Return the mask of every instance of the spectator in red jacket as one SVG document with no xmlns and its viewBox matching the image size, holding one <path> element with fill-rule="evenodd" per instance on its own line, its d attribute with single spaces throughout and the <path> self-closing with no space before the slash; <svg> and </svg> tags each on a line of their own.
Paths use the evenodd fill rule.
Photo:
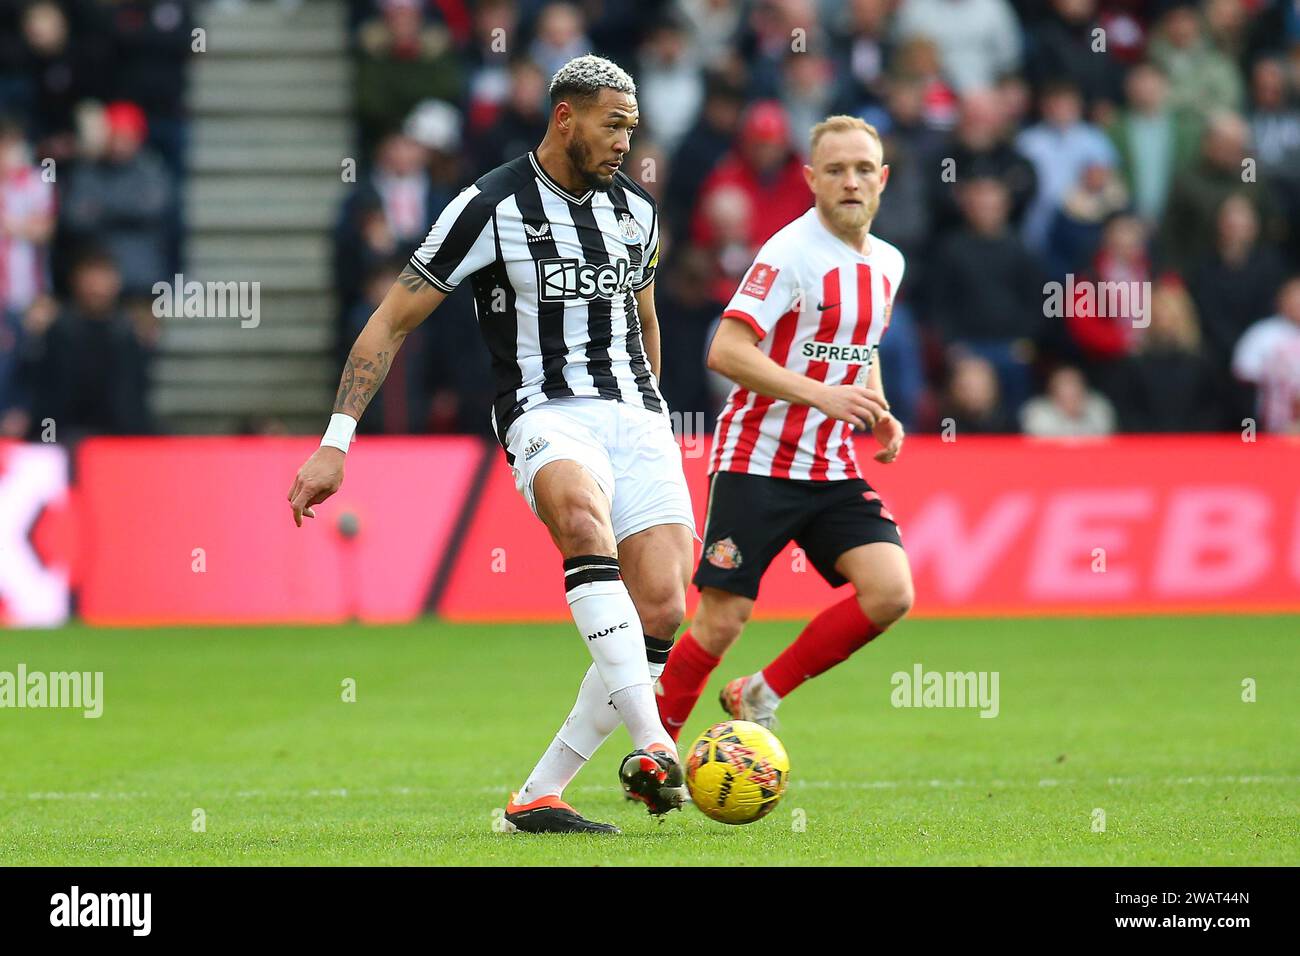
<svg viewBox="0 0 1300 956">
<path fill-rule="evenodd" d="M 1114 283 L 1122 283 L 1131 291 L 1136 283 L 1150 283 L 1154 275 L 1147 250 L 1148 238 L 1146 226 L 1136 215 L 1121 214 L 1113 217 L 1104 228 L 1101 244 L 1087 272 L 1082 278 L 1092 284 L 1078 283 L 1075 288 L 1075 301 L 1065 321 L 1070 335 L 1087 363 L 1106 363 L 1126 358 L 1135 351 L 1139 337 L 1137 331 L 1150 316 L 1139 316 L 1136 307 L 1142 304 L 1130 296 L 1119 304 L 1127 306 L 1123 314 L 1111 314 L 1106 308 L 1099 309 L 1097 291 L 1105 289 Z"/>
<path fill-rule="evenodd" d="M 753 214 L 750 218 L 750 243 L 754 251 L 779 229 L 807 211 L 813 202 L 802 172 L 803 160 L 791 140 L 788 118 L 783 108 L 775 101 L 761 101 L 750 108 L 742 123 L 737 146 L 723 159 L 702 185 L 692 225 L 692 241 L 704 246 L 714 246 L 716 238 L 709 217 L 704 214 L 711 196 L 721 190 L 740 189 L 749 197 Z"/>
</svg>

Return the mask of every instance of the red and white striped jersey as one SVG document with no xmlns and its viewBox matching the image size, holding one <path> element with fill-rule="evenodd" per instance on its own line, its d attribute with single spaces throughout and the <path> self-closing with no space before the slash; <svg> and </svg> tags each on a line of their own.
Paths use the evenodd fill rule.
<svg viewBox="0 0 1300 956">
<path fill-rule="evenodd" d="M 25 310 L 37 296 L 47 288 L 45 254 L 43 246 L 28 240 L 0 235 L 0 309 Z M 48 216 L 53 214 L 55 206 L 54 186 L 44 180 L 39 167 L 22 165 L 0 174 L 0 218 L 20 222 L 34 216 Z"/>
<path fill-rule="evenodd" d="M 758 347 L 783 367 L 829 384 L 852 384 L 871 347 L 877 344 L 888 326 L 893 298 L 904 273 L 904 257 L 896 247 L 872 235 L 867 256 L 857 252 L 824 227 L 814 208 L 776 233 L 764 246 L 722 315 L 749 324 L 760 336 Z M 842 480 L 859 476 L 850 427 L 813 408 L 759 395 L 736 384 L 732 389 L 717 422 L 710 472 L 727 471 L 789 479 Z"/>
</svg>

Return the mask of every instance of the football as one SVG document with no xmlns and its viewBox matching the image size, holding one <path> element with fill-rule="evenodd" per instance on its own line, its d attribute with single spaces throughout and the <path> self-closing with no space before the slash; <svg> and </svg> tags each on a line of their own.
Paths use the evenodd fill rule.
<svg viewBox="0 0 1300 956">
<path fill-rule="evenodd" d="M 691 798 L 697 807 L 710 818 L 726 824 L 738 825 L 751 823 L 768 814 L 778 803 L 788 783 L 790 763 L 784 747 L 774 734 L 756 723 L 738 720 L 729 720 L 713 725 L 698 737 L 691 747 L 687 758 L 686 777 Z"/>
</svg>

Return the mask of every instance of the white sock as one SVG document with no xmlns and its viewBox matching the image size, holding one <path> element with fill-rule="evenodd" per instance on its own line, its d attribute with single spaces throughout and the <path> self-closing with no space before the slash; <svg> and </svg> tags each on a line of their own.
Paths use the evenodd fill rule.
<svg viewBox="0 0 1300 956">
<path fill-rule="evenodd" d="M 664 728 L 660 719 L 653 689 L 650 684 L 629 686 L 609 696 L 622 718 L 636 749 L 646 749 L 653 744 L 666 745 L 676 756 L 676 750 L 671 737 Z"/>
<path fill-rule="evenodd" d="M 515 802 L 519 805 L 524 805 L 544 796 L 561 796 L 565 788 L 588 759 L 571 748 L 557 735 L 545 752 L 519 791 Z"/>
<path fill-rule="evenodd" d="M 630 596 L 620 577 L 618 559 L 601 556 L 585 556 L 565 560 L 566 595 L 572 616 L 606 686 L 611 693 L 639 684 L 649 685 L 650 681 L 640 620 Z"/>
<path fill-rule="evenodd" d="M 584 677 L 574 707 L 557 734 L 557 738 L 585 760 L 591 759 L 595 752 L 621 722 L 621 718 L 594 663 Z M 645 641 L 648 672 L 652 683 L 662 676 L 672 641 L 646 637 Z"/>
<path fill-rule="evenodd" d="M 585 675 L 574 707 L 557 736 L 571 749 L 589 760 L 622 720 L 594 663 Z M 652 684 L 660 678 L 666 666 L 667 653 L 673 642 L 645 637 L 648 669 Z"/>
<path fill-rule="evenodd" d="M 620 714 L 611 700 L 594 662 L 585 674 L 574 706 L 555 738 L 520 789 L 517 802 L 522 805 L 546 795 L 559 797 L 578 772 L 621 722 Z M 647 667 L 653 682 L 663 674 L 668 649 L 672 642 L 646 638 Z"/>
<path fill-rule="evenodd" d="M 659 719 L 639 616 L 621 577 L 618 559 L 606 556 L 589 555 L 567 558 L 564 563 L 567 599 L 575 622 L 584 638 L 608 693 L 637 748 L 643 749 L 654 743 L 672 744 Z"/>
<path fill-rule="evenodd" d="M 585 760 L 589 760 L 622 720 L 612 701 L 594 662 L 584 676 L 575 705 L 557 735 L 557 739 Z"/>
<path fill-rule="evenodd" d="M 745 688 L 744 694 L 761 710 L 775 710 L 782 698 L 768 685 L 761 671 L 752 676 Z"/>
</svg>

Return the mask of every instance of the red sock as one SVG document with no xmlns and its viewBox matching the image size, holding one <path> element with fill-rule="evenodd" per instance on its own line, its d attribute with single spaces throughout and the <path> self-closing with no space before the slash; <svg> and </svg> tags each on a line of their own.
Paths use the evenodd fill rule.
<svg viewBox="0 0 1300 956">
<path fill-rule="evenodd" d="M 713 657 L 700 645 L 688 629 L 676 643 L 671 651 L 664 671 L 659 681 L 662 692 L 656 697 L 661 720 L 675 742 L 681 729 L 708 681 L 710 675 L 721 659 Z"/>
<path fill-rule="evenodd" d="M 807 625 L 794 642 L 762 671 L 766 683 L 777 695 L 784 697 L 805 681 L 822 673 L 845 660 L 854 652 L 882 632 L 862 611 L 855 596 L 851 597 L 824 610 Z"/>
</svg>

